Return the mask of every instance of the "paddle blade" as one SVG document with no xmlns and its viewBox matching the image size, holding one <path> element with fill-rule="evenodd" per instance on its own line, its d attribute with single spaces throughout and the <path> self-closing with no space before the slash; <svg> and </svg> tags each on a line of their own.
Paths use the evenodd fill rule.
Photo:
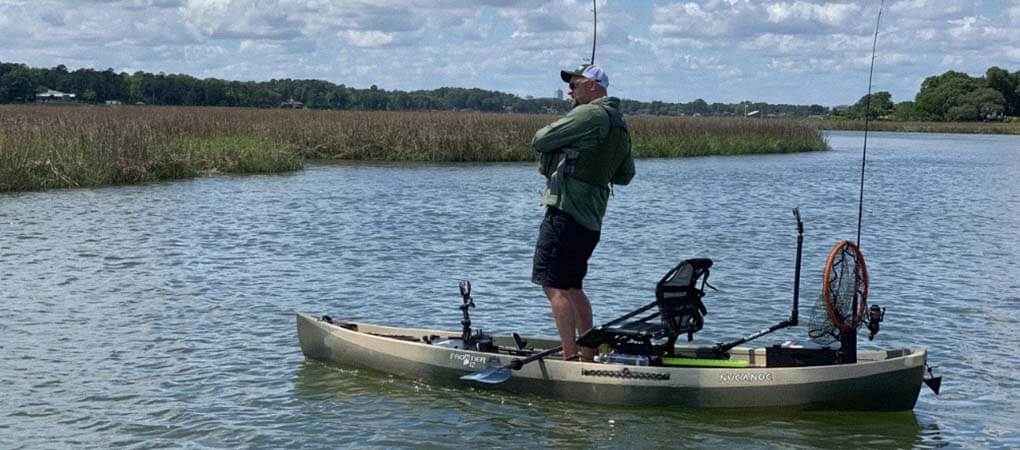
<svg viewBox="0 0 1020 450">
<path fill-rule="evenodd" d="M 511 378 L 511 368 L 504 366 L 498 367 L 490 367 L 480 371 L 462 376 L 459 379 L 484 383 L 489 384 L 500 384 Z"/>
</svg>

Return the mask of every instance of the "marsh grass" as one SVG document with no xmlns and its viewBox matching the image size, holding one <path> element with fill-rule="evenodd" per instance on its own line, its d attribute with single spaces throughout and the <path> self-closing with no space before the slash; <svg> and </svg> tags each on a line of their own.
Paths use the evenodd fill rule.
<svg viewBox="0 0 1020 450">
<path fill-rule="evenodd" d="M 0 106 L 0 192 L 126 184 L 185 178 L 217 173 L 270 173 L 300 170 L 305 160 L 343 160 L 453 162 L 534 161 L 536 156 L 529 146 L 534 132 L 558 116 L 453 112 L 386 112 L 263 110 L 227 108 L 149 107 L 73 107 Z M 828 145 L 813 125 L 795 121 L 697 118 L 629 117 L 634 152 L 637 157 L 670 157 L 825 150 Z"/>
<path fill-rule="evenodd" d="M 713 155 L 729 155 L 763 153 L 780 153 L 801 152 L 828 149 L 826 141 L 814 128 L 788 120 L 763 119 L 638 117 L 628 121 L 632 131 L 633 151 L 637 157 L 683 157 Z"/>
</svg>

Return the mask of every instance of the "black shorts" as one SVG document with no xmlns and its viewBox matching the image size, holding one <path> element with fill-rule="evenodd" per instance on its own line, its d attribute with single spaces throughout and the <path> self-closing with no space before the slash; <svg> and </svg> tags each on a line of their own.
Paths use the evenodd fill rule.
<svg viewBox="0 0 1020 450">
<path fill-rule="evenodd" d="M 568 214 L 554 207 L 547 207 L 546 215 L 541 224 L 534 256 L 532 282 L 539 285 L 562 289 L 581 289 L 588 266 L 588 260 L 592 254 L 600 238 L 600 232 L 591 230 L 583 226 Z"/>
</svg>

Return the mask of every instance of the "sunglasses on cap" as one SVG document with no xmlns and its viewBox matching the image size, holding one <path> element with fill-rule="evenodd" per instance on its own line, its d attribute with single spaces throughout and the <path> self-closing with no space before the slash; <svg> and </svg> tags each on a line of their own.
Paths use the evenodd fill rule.
<svg viewBox="0 0 1020 450">
<path fill-rule="evenodd" d="M 577 86 L 581 86 L 580 85 L 589 81 L 591 81 L 587 79 L 583 79 L 585 80 L 573 80 L 568 83 L 568 88 L 569 86 L 570 90 L 575 90 Z"/>
</svg>

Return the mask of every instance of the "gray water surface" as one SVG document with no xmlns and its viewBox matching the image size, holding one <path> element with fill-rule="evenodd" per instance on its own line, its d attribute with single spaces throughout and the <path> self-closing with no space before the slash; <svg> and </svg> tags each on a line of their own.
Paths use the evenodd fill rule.
<svg viewBox="0 0 1020 450">
<path fill-rule="evenodd" d="M 758 412 L 617 408 L 432 385 L 372 372 L 344 369 L 304 359 L 297 344 L 293 314 L 297 311 L 394 325 L 459 329 L 457 280 L 472 279 L 477 307 L 471 315 L 475 326 L 499 333 L 556 335 L 547 301 L 530 281 L 532 247 L 543 212 L 536 202 L 542 181 L 533 164 L 439 165 L 328 165 L 280 176 L 218 177 L 149 185 L 0 195 L 0 448 L 157 447 L 329 448 L 334 447 L 640 447 L 1020 447 L 1020 364 L 1015 356 L 1020 315 L 1020 136 L 873 133 L 870 138 L 861 244 L 871 274 L 870 302 L 889 308 L 882 332 L 861 348 L 928 346 L 931 361 L 946 378 L 939 398 L 924 390 L 913 412 L 897 414 Z M 856 239 L 861 133 L 829 133 L 832 152 L 638 161 L 633 185 L 616 188 L 586 284 L 599 323 L 652 300 L 655 282 L 676 263 L 691 256 L 714 259 L 708 322 L 696 340 L 707 343 L 733 339 L 778 322 L 789 314 L 796 234 L 791 208 L 800 206 L 805 225 L 802 321 L 808 317 L 818 292 L 825 256 L 840 239 Z M 802 327 L 764 338 L 760 344 L 807 337 Z"/>
</svg>

